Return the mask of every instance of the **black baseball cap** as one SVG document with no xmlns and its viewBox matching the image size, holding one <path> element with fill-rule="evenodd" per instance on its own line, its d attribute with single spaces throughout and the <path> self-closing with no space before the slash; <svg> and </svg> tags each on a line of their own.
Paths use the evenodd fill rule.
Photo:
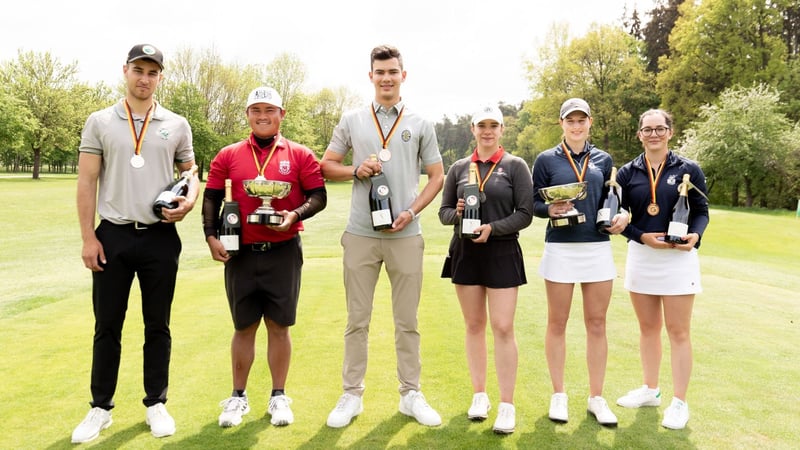
<svg viewBox="0 0 800 450">
<path fill-rule="evenodd" d="M 163 70 L 163 53 L 153 45 L 149 44 L 138 44 L 131 48 L 128 54 L 126 64 L 141 59 L 148 59 L 158 64 L 161 70 Z"/>
</svg>

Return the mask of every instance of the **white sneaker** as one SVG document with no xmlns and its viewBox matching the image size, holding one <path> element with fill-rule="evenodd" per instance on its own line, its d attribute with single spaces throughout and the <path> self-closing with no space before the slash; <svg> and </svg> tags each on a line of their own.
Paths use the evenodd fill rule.
<svg viewBox="0 0 800 450">
<path fill-rule="evenodd" d="M 685 428 L 686 425 L 689 419 L 689 408 L 687 403 L 677 398 L 673 398 L 671 404 L 665 411 L 662 426 L 666 428 L 677 430 Z"/>
<path fill-rule="evenodd" d="M 488 418 L 488 412 L 491 408 L 490 402 L 488 396 L 484 391 L 473 395 L 473 399 L 467 415 L 469 420 L 478 421 L 482 421 Z"/>
<path fill-rule="evenodd" d="M 293 413 L 289 405 L 293 402 L 291 399 L 285 395 L 278 395 L 270 398 L 268 409 L 268 412 L 271 416 L 271 424 L 275 426 L 285 426 L 293 423 L 294 418 Z"/>
<path fill-rule="evenodd" d="M 552 421 L 564 423 L 568 422 L 568 397 L 566 393 L 554 393 L 551 397 L 549 412 L 549 417 Z"/>
<path fill-rule="evenodd" d="M 250 412 L 249 402 L 246 396 L 233 396 L 223 401 L 219 404 L 224 408 L 218 419 L 220 427 L 232 427 L 241 424 L 242 420 L 242 416 Z"/>
<path fill-rule="evenodd" d="M 168 413 L 163 403 L 158 403 L 147 408 L 146 415 L 146 423 L 150 426 L 152 435 L 157 438 L 169 436 L 174 434 L 176 430 L 175 420 Z"/>
<path fill-rule="evenodd" d="M 643 385 L 642 387 L 628 392 L 625 396 L 621 397 L 617 400 L 617 405 L 629 408 L 638 408 L 644 406 L 660 406 L 661 402 L 660 393 L 660 388 L 651 389 L 647 385 Z"/>
<path fill-rule="evenodd" d="M 498 406 L 498 412 L 497 417 L 493 426 L 493 431 L 497 434 L 510 434 L 514 432 L 515 428 L 515 409 L 514 404 L 502 402 Z"/>
<path fill-rule="evenodd" d="M 610 409 L 606 401 L 601 396 L 597 396 L 588 398 L 588 412 L 594 415 L 600 425 L 609 426 L 616 426 L 618 423 L 617 418 L 613 412 Z"/>
<path fill-rule="evenodd" d="M 437 426 L 442 424 L 440 415 L 427 403 L 422 393 L 417 391 L 412 390 L 401 397 L 399 405 L 399 410 L 402 414 L 413 417 L 422 425 L 431 426 Z"/>
<path fill-rule="evenodd" d="M 101 430 L 108 428 L 113 423 L 110 411 L 97 407 L 92 407 L 84 419 L 73 431 L 71 439 L 71 443 L 83 443 L 91 441 L 98 437 Z"/>
<path fill-rule="evenodd" d="M 327 426 L 335 428 L 340 428 L 348 425 L 356 415 L 357 416 L 363 412 L 363 404 L 362 397 L 347 393 L 344 393 L 340 398 L 335 408 L 330 413 L 327 419 Z"/>
</svg>

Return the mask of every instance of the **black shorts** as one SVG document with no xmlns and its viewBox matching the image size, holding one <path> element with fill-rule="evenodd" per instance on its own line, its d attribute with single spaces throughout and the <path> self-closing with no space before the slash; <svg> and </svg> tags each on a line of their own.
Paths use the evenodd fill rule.
<svg viewBox="0 0 800 450">
<path fill-rule="evenodd" d="M 516 287 L 527 283 L 521 247 L 516 239 L 496 240 L 490 240 L 485 243 L 475 243 L 468 239 L 460 239 L 455 236 L 451 242 L 447 258 L 444 263 L 441 278 L 451 278 L 454 284 L 469 285 L 479 285 L 497 289 Z"/>
<path fill-rule="evenodd" d="M 295 324 L 303 261 L 302 246 L 299 235 L 290 240 L 268 246 L 263 244 L 242 244 L 239 254 L 231 258 L 225 265 L 225 285 L 232 318 L 236 329 L 242 330 L 266 317 L 283 326 L 290 326 Z"/>
</svg>

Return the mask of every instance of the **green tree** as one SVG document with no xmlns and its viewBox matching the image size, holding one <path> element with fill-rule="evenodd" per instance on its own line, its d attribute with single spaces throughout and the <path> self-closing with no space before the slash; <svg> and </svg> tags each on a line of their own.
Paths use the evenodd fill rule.
<svg viewBox="0 0 800 450">
<path fill-rule="evenodd" d="M 643 31 L 643 39 L 646 45 L 647 65 L 647 71 L 654 73 L 660 72 L 658 64 L 660 57 L 669 57 L 669 37 L 679 16 L 679 7 L 686 0 L 658 0 L 654 8 L 649 12 L 650 18 Z"/>
<path fill-rule="evenodd" d="M 780 6 L 786 1 L 740 0 L 706 0 L 698 4 L 694 2 L 684 2 L 679 9 L 681 13 L 670 36 L 670 54 L 659 61 L 660 72 L 657 79 L 657 89 L 664 107 L 675 115 L 675 129 L 677 134 L 696 118 L 699 105 L 712 103 L 722 91 L 737 84 L 747 86 L 755 82 L 774 83 L 785 71 L 786 46 L 782 40 L 783 22 Z"/>
<path fill-rule="evenodd" d="M 788 170 L 793 164 L 797 167 L 797 158 L 791 157 L 800 146 L 795 129 L 778 106 L 779 92 L 763 83 L 750 88 L 737 87 L 723 91 L 717 104 L 705 105 L 700 108 L 700 118 L 693 129 L 687 130 L 683 151 L 701 164 L 707 177 L 712 199 L 720 201 L 723 195 L 729 195 L 732 206 L 741 206 L 740 191 L 744 194 L 744 206 L 752 206 L 757 203 L 766 207 L 790 207 L 793 200 L 797 197 L 796 184 L 791 181 L 797 174 Z"/>
<path fill-rule="evenodd" d="M 517 143 L 521 157 L 529 148 L 531 157 L 557 144 L 562 133 L 558 123 L 558 113 L 562 102 L 570 97 L 582 97 L 591 105 L 594 122 L 591 139 L 594 144 L 608 151 L 615 160 L 624 161 L 641 152 L 635 136 L 639 113 L 659 103 L 653 88 L 654 78 L 645 69 L 643 54 L 643 44 L 619 29 L 593 24 L 584 37 L 567 42 L 566 28 L 554 28 L 549 39 L 550 46 L 540 49 L 540 63 L 530 63 L 532 90 L 538 96 L 525 104 L 523 109 L 527 114 L 524 127 L 519 135 Z"/>
<path fill-rule="evenodd" d="M 30 112 L 34 122 L 33 126 L 27 129 L 23 137 L 25 145 L 31 150 L 33 169 L 32 179 L 38 179 L 42 162 L 43 152 L 53 149 L 75 147 L 79 136 L 77 132 L 82 126 L 85 119 L 80 106 L 81 98 L 72 98 L 73 88 L 78 85 L 76 80 L 77 62 L 64 65 L 48 52 L 44 53 L 25 52 L 19 51 L 17 60 L 5 63 L 0 74 L 0 84 L 7 85 L 17 98 L 22 101 Z"/>
<path fill-rule="evenodd" d="M 20 161 L 19 150 L 24 144 L 24 136 L 32 132 L 35 124 L 35 120 L 25 103 L 12 95 L 8 86 L 3 83 L 0 87 L 0 122 L 0 161 L 13 171 L 19 170 Z"/>
<path fill-rule="evenodd" d="M 356 106 L 360 101 L 357 95 L 345 87 L 340 87 L 335 89 L 325 88 L 310 97 L 310 109 L 308 119 L 311 124 L 314 137 L 314 141 L 309 143 L 309 147 L 313 148 L 320 158 L 327 148 L 334 130 L 343 112 Z"/>
</svg>

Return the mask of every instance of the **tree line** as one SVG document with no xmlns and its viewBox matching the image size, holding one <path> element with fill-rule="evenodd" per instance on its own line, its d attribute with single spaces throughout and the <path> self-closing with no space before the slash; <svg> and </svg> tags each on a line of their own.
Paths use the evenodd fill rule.
<svg viewBox="0 0 800 450">
<path fill-rule="evenodd" d="M 537 154 L 559 143 L 558 107 L 568 97 L 586 98 L 593 110 L 592 143 L 610 153 L 618 167 L 642 152 L 636 133 L 639 115 L 647 109 L 661 107 L 673 113 L 676 122 L 673 150 L 699 161 L 706 174 L 713 204 L 793 209 L 800 194 L 800 7 L 795 0 L 659 0 L 651 11 L 622 11 L 621 25 L 593 24 L 582 37 L 570 37 L 566 24 L 554 24 L 534 58 L 524 62 L 532 96 L 520 104 L 498 104 L 505 116 L 504 148 L 532 163 Z M 186 117 L 192 126 L 197 160 L 203 171 L 219 148 L 246 136 L 248 128 L 242 110 L 242 99 L 256 86 L 267 83 L 279 90 L 289 114 L 281 129 L 288 138 L 304 143 L 321 155 L 342 112 L 364 102 L 346 88 L 325 88 L 317 92 L 305 92 L 306 67 L 298 56 L 284 53 L 265 65 L 228 64 L 214 48 L 199 50 L 188 48 L 171 57 L 170 71 L 156 95 L 164 106 Z M 7 171 L 31 171 L 36 179 L 42 169 L 51 172 L 75 172 L 80 132 L 87 116 L 123 96 L 123 85 L 87 84 L 76 79 L 77 63 L 64 64 L 47 52 L 19 52 L 15 60 L 1 62 L 0 80 L 0 162 Z M 469 113 L 452 118 L 444 116 L 435 125 L 446 167 L 473 150 Z"/>
</svg>

